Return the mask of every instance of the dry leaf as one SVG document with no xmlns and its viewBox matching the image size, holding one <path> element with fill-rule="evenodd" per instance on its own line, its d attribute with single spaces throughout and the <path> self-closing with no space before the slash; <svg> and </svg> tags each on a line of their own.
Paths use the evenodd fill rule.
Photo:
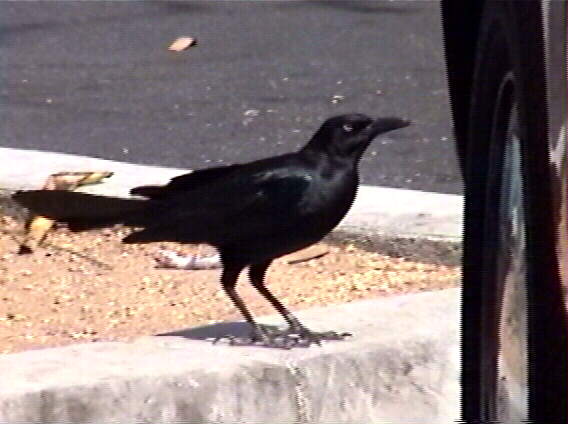
<svg viewBox="0 0 568 424">
<path fill-rule="evenodd" d="M 97 183 L 104 179 L 112 176 L 113 172 L 99 172 L 87 171 L 85 172 L 62 172 L 50 175 L 47 180 L 43 188 L 45 190 L 73 190 L 79 186 Z"/>
<path fill-rule="evenodd" d="M 168 51 L 172 51 L 179 52 L 185 50 L 192 46 L 196 45 L 197 43 L 196 39 L 191 37 L 181 37 L 177 39 L 168 47 Z"/>
<path fill-rule="evenodd" d="M 47 179 L 43 189 L 46 190 L 73 190 L 79 186 L 96 183 L 113 175 L 112 172 L 85 171 L 87 172 L 62 172 L 50 175 Z M 20 246 L 18 254 L 29 254 L 43 241 L 48 231 L 54 226 L 54 220 L 41 216 L 33 215 L 26 221 L 26 236 Z"/>
<path fill-rule="evenodd" d="M 322 257 L 329 253 L 328 249 L 320 245 L 312 245 L 312 246 L 290 254 L 285 256 L 284 259 L 288 264 L 295 264 L 308 261 L 313 259 L 317 259 Z"/>
</svg>

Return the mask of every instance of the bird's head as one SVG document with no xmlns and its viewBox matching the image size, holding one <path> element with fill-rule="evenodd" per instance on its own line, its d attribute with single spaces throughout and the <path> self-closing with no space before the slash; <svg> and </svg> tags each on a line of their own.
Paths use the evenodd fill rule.
<svg viewBox="0 0 568 424">
<path fill-rule="evenodd" d="M 359 158 L 374 138 L 383 133 L 410 125 L 410 121 L 396 117 L 388 117 L 373 119 L 366 115 L 354 113 L 336 116 L 327 119 L 313 136 L 304 149 L 317 152 L 330 154 L 339 157 L 350 157 Z"/>
</svg>

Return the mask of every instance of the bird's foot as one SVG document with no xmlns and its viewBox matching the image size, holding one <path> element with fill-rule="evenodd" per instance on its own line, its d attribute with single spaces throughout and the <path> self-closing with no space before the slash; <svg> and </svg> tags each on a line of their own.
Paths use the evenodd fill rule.
<svg viewBox="0 0 568 424">
<path fill-rule="evenodd" d="M 321 346 L 323 341 L 332 341 L 343 340 L 353 335 L 350 332 L 338 333 L 334 331 L 320 332 L 316 332 L 303 328 L 292 328 L 284 330 L 276 330 L 260 327 L 253 329 L 248 337 L 239 337 L 228 335 L 216 338 L 213 344 L 226 339 L 231 346 L 257 346 L 274 348 L 289 349 L 296 347 L 308 347 L 314 344 Z"/>
<path fill-rule="evenodd" d="M 248 337 L 238 337 L 230 335 L 225 335 L 214 339 L 213 344 L 215 344 L 221 341 L 228 341 L 228 344 L 232 346 L 255 346 L 276 348 L 285 349 L 289 349 L 293 347 L 295 343 L 294 339 L 288 337 L 282 332 L 260 326 L 259 326 L 252 329 Z"/>
<path fill-rule="evenodd" d="M 312 331 L 304 327 L 298 328 L 290 328 L 282 332 L 278 333 L 279 336 L 283 336 L 293 341 L 293 347 L 308 347 L 314 344 L 321 346 L 323 341 L 335 341 L 344 340 L 347 338 L 352 336 L 352 334 L 347 332 L 339 333 L 334 331 L 318 332 Z"/>
</svg>

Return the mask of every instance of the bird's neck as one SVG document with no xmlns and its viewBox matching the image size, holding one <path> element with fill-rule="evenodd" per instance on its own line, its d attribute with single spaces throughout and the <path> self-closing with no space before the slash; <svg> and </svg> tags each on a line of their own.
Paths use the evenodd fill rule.
<svg viewBox="0 0 568 424">
<path fill-rule="evenodd" d="M 317 149 L 309 149 L 303 148 L 299 153 L 311 166 L 315 168 L 324 176 L 331 176 L 331 174 L 342 174 L 346 175 L 350 174 L 354 177 L 358 179 L 358 166 L 361 155 L 353 156 L 345 156 L 333 154 Z"/>
</svg>

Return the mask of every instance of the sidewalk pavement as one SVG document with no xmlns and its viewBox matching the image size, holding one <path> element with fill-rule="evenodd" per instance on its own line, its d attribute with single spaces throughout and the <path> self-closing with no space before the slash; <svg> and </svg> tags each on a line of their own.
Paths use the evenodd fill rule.
<svg viewBox="0 0 568 424">
<path fill-rule="evenodd" d="M 458 307 L 459 289 L 364 301 L 300 312 L 323 327 L 338 327 L 347 320 L 351 331 L 362 336 L 350 341 L 318 348 L 286 352 L 222 346 L 211 347 L 201 340 L 220 332 L 244 330 L 244 323 L 226 323 L 186 330 L 166 337 L 148 337 L 133 343 L 96 343 L 0 356 L 1 379 L 7 378 L 10 384 L 0 384 L 0 423 L 48 423 L 68 421 L 76 423 L 109 422 L 113 420 L 123 423 L 146 422 L 160 423 L 183 422 L 296 422 L 301 423 L 362 422 L 411 422 L 448 423 L 458 418 L 459 376 L 458 338 L 459 320 Z M 367 240 L 378 252 L 454 264 L 459 262 L 462 219 L 462 196 L 368 186 L 362 186 L 350 212 L 334 232 L 334 236 Z M 116 196 L 128 196 L 128 188 L 142 184 L 162 184 L 187 170 L 138 165 L 58 153 L 0 148 L 0 190 L 38 189 L 50 174 L 63 171 L 114 171 L 114 175 L 102 184 L 82 187 L 81 191 Z M 277 317 L 266 317 L 262 322 L 269 323 Z"/>
</svg>

